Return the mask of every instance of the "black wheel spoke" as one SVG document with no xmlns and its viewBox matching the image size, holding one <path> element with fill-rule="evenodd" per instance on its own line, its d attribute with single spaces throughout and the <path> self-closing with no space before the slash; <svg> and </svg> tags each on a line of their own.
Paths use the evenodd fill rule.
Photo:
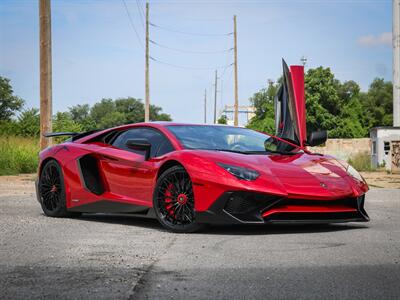
<svg viewBox="0 0 400 300">
<path fill-rule="evenodd" d="M 61 175 L 58 169 L 55 165 L 48 164 L 44 168 L 41 175 L 39 185 L 39 191 L 41 196 L 42 202 L 45 208 L 50 211 L 54 211 L 58 209 L 61 204 L 61 198 L 62 188 L 61 179 Z"/>
<path fill-rule="evenodd" d="M 174 226 L 179 225 L 179 226 L 191 224 L 194 220 L 194 200 L 192 186 L 190 179 L 186 172 L 182 171 L 178 171 L 173 173 L 172 173 L 165 177 L 156 190 L 158 194 L 156 198 L 158 202 L 159 209 L 164 221 Z"/>
</svg>

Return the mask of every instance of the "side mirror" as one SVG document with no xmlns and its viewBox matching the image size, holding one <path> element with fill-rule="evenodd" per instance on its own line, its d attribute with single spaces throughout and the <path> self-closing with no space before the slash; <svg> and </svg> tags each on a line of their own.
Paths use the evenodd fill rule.
<svg viewBox="0 0 400 300">
<path fill-rule="evenodd" d="M 312 132 L 308 138 L 307 143 L 310 146 L 317 146 L 325 143 L 327 139 L 327 131 L 325 130 L 321 131 L 316 131 Z"/>
<path fill-rule="evenodd" d="M 131 149 L 135 150 L 144 151 L 145 153 L 145 160 L 148 160 L 150 157 L 151 145 L 148 140 L 144 139 L 130 139 L 126 141 L 126 146 Z"/>
</svg>

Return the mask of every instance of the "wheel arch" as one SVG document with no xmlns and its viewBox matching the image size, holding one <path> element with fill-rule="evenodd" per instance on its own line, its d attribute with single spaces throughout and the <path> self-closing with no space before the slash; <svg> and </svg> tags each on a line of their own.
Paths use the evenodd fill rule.
<svg viewBox="0 0 400 300">
<path fill-rule="evenodd" d="M 61 168 L 60 162 L 55 158 L 51 156 L 52 157 L 46 157 L 40 164 L 38 168 L 38 175 L 40 176 L 44 166 L 46 165 L 46 163 L 52 160 L 56 161 L 60 166 Z"/>
<path fill-rule="evenodd" d="M 157 173 L 156 181 L 166 170 L 167 170 L 172 167 L 176 166 L 180 166 L 186 170 L 186 172 L 187 172 L 186 168 L 180 162 L 176 160 L 172 159 L 167 161 L 162 164 Z"/>
</svg>

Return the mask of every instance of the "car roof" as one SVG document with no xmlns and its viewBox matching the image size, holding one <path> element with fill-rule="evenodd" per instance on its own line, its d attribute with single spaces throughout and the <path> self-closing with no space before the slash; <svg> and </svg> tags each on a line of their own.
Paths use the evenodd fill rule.
<svg viewBox="0 0 400 300">
<path fill-rule="evenodd" d="M 208 124 L 188 123 L 171 122 L 167 121 L 155 121 L 153 122 L 146 122 L 130 124 L 128 125 L 139 125 L 137 124 L 146 125 L 150 125 L 150 126 L 154 124 L 164 127 L 171 126 L 206 126 L 225 127 L 232 127 L 239 128 L 236 126 L 232 126 L 224 124 Z M 246 128 L 244 127 L 238 127 L 241 128 Z"/>
</svg>

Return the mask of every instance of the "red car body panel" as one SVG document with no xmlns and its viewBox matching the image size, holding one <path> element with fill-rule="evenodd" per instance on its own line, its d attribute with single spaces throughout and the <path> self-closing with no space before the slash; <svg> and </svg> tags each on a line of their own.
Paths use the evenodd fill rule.
<svg viewBox="0 0 400 300">
<path fill-rule="evenodd" d="M 194 209 L 200 222 L 219 223 L 259 223 L 281 221 L 368 221 L 368 216 L 364 209 L 364 195 L 369 189 L 364 180 L 357 179 L 347 173 L 346 164 L 330 156 L 310 153 L 306 148 L 306 114 L 304 90 L 304 68 L 300 66 L 292 66 L 289 73 L 284 62 L 284 73 L 288 79 L 285 86 L 288 95 L 283 106 L 290 110 L 282 112 L 278 118 L 283 125 L 292 124 L 298 144 L 287 136 L 294 131 L 283 131 L 280 136 L 274 138 L 292 146 L 296 149 L 297 154 L 285 155 L 272 153 L 267 155 L 247 154 L 210 150 L 186 149 L 168 128 L 172 126 L 194 125 L 165 122 L 157 123 L 141 123 L 125 125 L 96 132 L 46 149 L 40 153 L 39 176 L 44 165 L 50 159 L 56 160 L 61 167 L 64 181 L 67 209 L 72 211 L 89 212 L 102 212 L 101 208 L 91 211 L 88 206 L 106 202 L 126 205 L 150 213 L 153 206 L 153 197 L 158 177 L 166 167 L 178 164 L 184 168 L 191 179 L 195 203 Z M 170 143 L 175 150 L 161 156 L 147 159 L 142 155 L 115 147 L 98 138 L 115 131 L 123 131 L 139 127 L 151 128 L 161 133 Z M 220 166 L 221 163 L 255 170 L 259 175 L 255 180 L 249 181 L 239 179 Z M 95 170 L 95 183 L 83 175 L 86 167 L 81 165 L 83 158 L 89 158 Z M 38 192 L 38 201 L 42 200 Z M 283 115 L 292 120 L 284 119 Z M 95 190 L 96 185 L 101 188 Z"/>
<path fill-rule="evenodd" d="M 291 66 L 290 71 L 293 87 L 295 104 L 296 108 L 296 113 L 297 123 L 299 127 L 299 133 L 300 147 L 304 147 L 307 138 L 306 125 L 306 113 L 304 83 L 304 66 Z"/>
<path fill-rule="evenodd" d="M 359 181 L 348 175 L 344 166 L 334 158 L 306 152 L 288 156 L 284 155 L 245 155 L 238 153 L 222 152 L 207 150 L 186 150 L 166 126 L 183 125 L 172 123 L 139 123 L 116 128 L 123 131 L 135 127 L 150 127 L 158 130 L 167 136 L 176 150 L 160 157 L 145 160 L 143 156 L 105 144 L 97 142 L 91 142 L 94 138 L 114 129 L 98 132 L 73 142 L 66 142 L 40 152 L 40 166 L 49 159 L 55 159 L 62 168 L 65 186 L 67 208 L 77 210 L 85 205 L 102 201 L 115 202 L 151 208 L 153 195 L 160 168 L 166 163 L 175 162 L 183 166 L 192 180 L 196 212 L 206 212 L 227 192 L 244 192 L 261 194 L 288 199 L 307 199 L 310 204 L 299 206 L 294 203 L 275 208 L 263 213 L 263 218 L 281 212 L 344 212 L 355 211 L 356 208 L 343 205 L 323 205 L 320 201 L 330 202 L 346 198 L 359 198 L 369 189 L 366 183 Z M 96 158 L 99 165 L 100 177 L 105 190 L 98 196 L 86 188 L 78 163 L 78 159 L 88 154 Z M 256 170 L 260 175 L 255 181 L 239 180 L 216 163 L 232 164 Z M 315 205 L 312 201 L 319 201 Z"/>
</svg>

